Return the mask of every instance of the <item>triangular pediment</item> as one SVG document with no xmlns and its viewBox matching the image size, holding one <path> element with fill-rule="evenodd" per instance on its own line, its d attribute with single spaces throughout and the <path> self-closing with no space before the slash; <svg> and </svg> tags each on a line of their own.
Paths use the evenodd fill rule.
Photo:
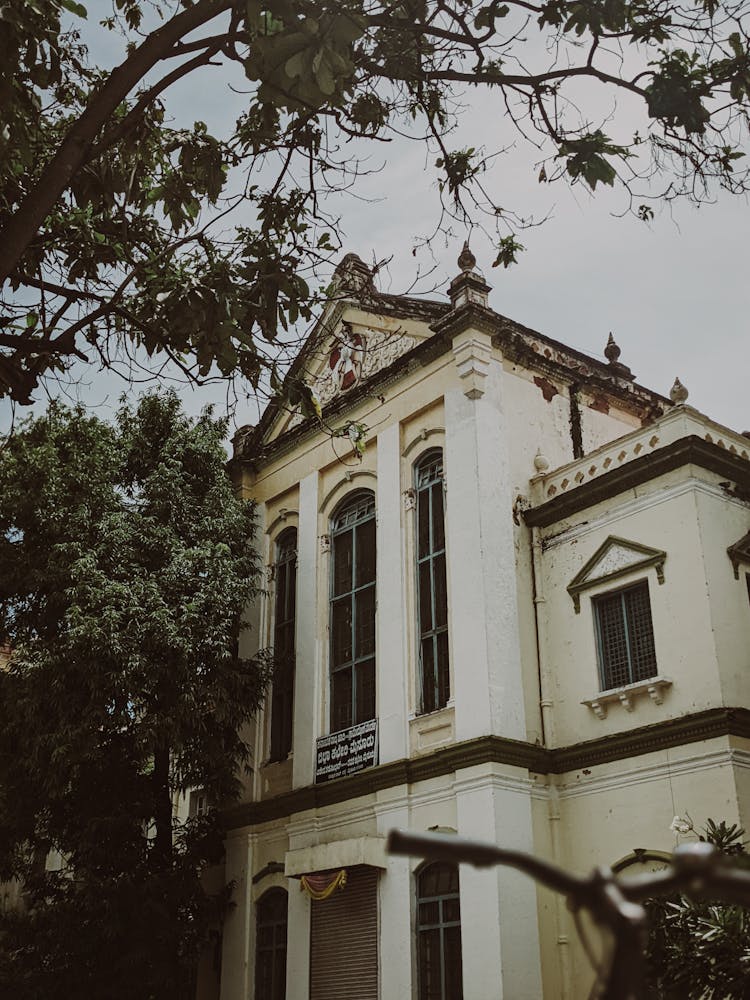
<svg viewBox="0 0 750 1000">
<path fill-rule="evenodd" d="M 376 374 L 388 368 L 401 357 L 432 334 L 427 323 L 397 317 L 383 316 L 352 303 L 340 303 L 332 309 L 327 310 L 303 349 L 294 366 L 294 378 L 309 386 L 322 411 L 338 397 L 356 393 L 356 389 Z M 279 413 L 264 439 L 270 441 L 303 422 L 304 416 L 299 409 Z"/>
<path fill-rule="evenodd" d="M 576 612 L 580 611 L 580 593 L 590 587 L 614 580 L 621 576 L 634 570 L 655 567 L 659 583 L 663 583 L 664 577 L 663 567 L 666 559 L 666 552 L 632 541 L 614 536 L 609 536 L 590 558 L 570 583 L 567 588 L 574 602 Z"/>
</svg>

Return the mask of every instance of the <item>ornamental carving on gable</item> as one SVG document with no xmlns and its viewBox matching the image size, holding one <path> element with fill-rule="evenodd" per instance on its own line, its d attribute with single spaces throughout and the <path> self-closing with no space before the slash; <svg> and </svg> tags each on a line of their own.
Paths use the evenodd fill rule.
<svg viewBox="0 0 750 1000">
<path fill-rule="evenodd" d="M 322 409 L 335 397 L 350 390 L 373 374 L 388 367 L 401 356 L 418 344 L 417 338 L 401 333 L 392 333 L 379 330 L 367 329 L 355 334 L 348 323 L 343 323 L 341 330 L 335 339 L 322 369 L 309 384 Z M 287 427 L 292 428 L 302 422 L 302 415 L 296 412 Z"/>
<path fill-rule="evenodd" d="M 596 573 L 597 577 L 602 577 L 626 568 L 642 561 L 643 557 L 642 553 L 637 552 L 632 549 L 613 544 L 597 563 L 596 568 Z"/>
</svg>

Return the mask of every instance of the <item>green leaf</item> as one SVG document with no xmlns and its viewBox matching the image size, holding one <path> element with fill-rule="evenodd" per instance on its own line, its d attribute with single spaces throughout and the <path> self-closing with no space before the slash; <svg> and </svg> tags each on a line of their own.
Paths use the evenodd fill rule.
<svg viewBox="0 0 750 1000">
<path fill-rule="evenodd" d="M 76 2 L 76 0 L 60 0 L 61 6 L 65 9 L 79 17 L 86 19 L 87 17 L 87 9 L 80 3 Z"/>
</svg>

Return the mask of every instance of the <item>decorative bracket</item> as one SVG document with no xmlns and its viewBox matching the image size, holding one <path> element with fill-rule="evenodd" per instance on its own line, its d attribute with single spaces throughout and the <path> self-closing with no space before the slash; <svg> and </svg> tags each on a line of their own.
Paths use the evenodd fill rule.
<svg viewBox="0 0 750 1000">
<path fill-rule="evenodd" d="M 330 551 L 331 541 L 330 534 L 322 534 L 319 539 L 320 545 L 320 549 L 321 553 L 326 553 Z"/>
<path fill-rule="evenodd" d="M 480 399 L 485 390 L 484 381 L 489 373 L 491 354 L 491 340 L 488 336 L 476 333 L 456 337 L 453 342 L 453 353 L 458 374 L 464 386 L 464 394 L 470 399 Z"/>
<path fill-rule="evenodd" d="M 665 690 L 672 685 L 672 679 L 665 677 L 654 677 L 643 681 L 639 681 L 619 688 L 602 691 L 592 699 L 584 699 L 581 703 L 591 709 L 597 718 L 602 720 L 606 718 L 609 706 L 619 703 L 629 712 L 634 711 L 636 698 L 642 694 L 647 694 L 655 704 L 659 705 L 663 703 Z"/>
</svg>

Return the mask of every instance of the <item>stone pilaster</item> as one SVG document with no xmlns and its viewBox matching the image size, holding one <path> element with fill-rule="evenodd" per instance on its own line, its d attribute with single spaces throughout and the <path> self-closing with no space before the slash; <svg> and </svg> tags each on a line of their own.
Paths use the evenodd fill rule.
<svg viewBox="0 0 750 1000">
<path fill-rule="evenodd" d="M 384 998 L 408 998 L 412 996 L 412 945 L 413 941 L 411 903 L 414 888 L 409 858 L 390 855 L 387 868 L 379 877 L 379 908 L 380 936 L 379 940 L 380 996 Z M 405 830 L 409 828 L 408 800 L 402 790 L 390 789 L 379 793 L 376 808 L 378 834 L 385 837 L 391 829 L 397 828 Z"/>
<path fill-rule="evenodd" d="M 395 424 L 380 432 L 377 437 L 377 604 L 377 710 L 380 763 L 402 758 L 407 755 L 408 721 L 407 717 L 408 695 L 408 679 L 406 667 L 406 636 L 400 477 L 400 446 L 399 425 Z"/>
<path fill-rule="evenodd" d="M 318 735 L 320 692 L 319 645 L 317 621 L 318 559 L 319 546 L 318 533 L 318 472 L 313 472 L 299 483 L 299 506 L 295 651 L 296 661 L 294 705 L 293 752 L 293 787 L 304 787 L 314 782 L 315 741 Z"/>
<path fill-rule="evenodd" d="M 477 869 L 465 864 L 460 870 L 460 886 L 464 996 L 492 997 L 498 1000 L 538 1000 L 542 993 L 536 886 L 533 880 L 509 868 Z M 455 784 L 459 835 L 497 843 L 505 847 L 533 852 L 529 779 L 495 774 L 483 766 L 462 771 Z"/>
<path fill-rule="evenodd" d="M 311 901 L 306 893 L 299 891 L 299 882 L 290 878 L 288 899 L 287 956 L 286 1000 L 309 1000 L 310 984 L 310 931 Z"/>
<path fill-rule="evenodd" d="M 220 1000 L 245 1000 L 252 992 L 250 943 L 253 926 L 251 893 L 250 888 L 252 867 L 253 837 L 245 831 L 232 831 L 227 838 L 225 866 L 226 881 L 234 881 L 235 885 L 232 896 L 235 906 L 229 910 L 224 923 L 222 941 L 222 971 Z"/>
<path fill-rule="evenodd" d="M 493 357 L 490 336 L 472 329 L 454 337 L 455 386 L 445 393 L 447 500 L 446 519 L 456 737 L 460 740 L 491 733 L 519 739 L 526 738 L 517 614 L 516 578 L 512 523 L 512 485 L 510 481 L 506 422 L 503 410 L 501 360 Z"/>
</svg>

